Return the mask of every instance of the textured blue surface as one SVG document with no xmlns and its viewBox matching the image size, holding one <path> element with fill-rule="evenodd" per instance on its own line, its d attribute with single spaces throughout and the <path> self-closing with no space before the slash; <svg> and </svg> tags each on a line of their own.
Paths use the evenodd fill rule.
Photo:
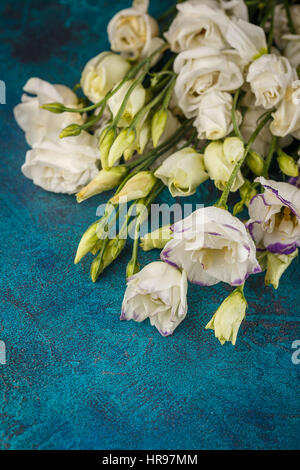
<svg viewBox="0 0 300 470">
<path fill-rule="evenodd" d="M 105 195 L 77 206 L 74 197 L 47 193 L 22 176 L 20 169 L 26 150 L 24 135 L 13 120 L 12 107 L 20 101 L 21 89 L 28 77 L 35 76 L 57 83 L 72 85 L 78 81 L 79 71 L 88 59 L 108 47 L 105 28 L 109 19 L 119 8 L 128 6 L 129 1 L 71 0 L 28 0 L 16 1 L 0 0 L 0 47 L 1 79 L 7 83 L 7 105 L 0 105 L 1 164 L 0 177 L 1 219 L 0 308 L 0 339 L 6 342 L 8 363 L 0 366 L 0 448 L 8 449 L 299 449 L 299 367 L 291 362 L 291 343 L 299 337 L 299 266 L 296 261 L 283 279 L 279 291 L 263 288 L 263 276 L 250 277 L 246 290 L 249 307 L 247 318 L 240 329 L 237 347 L 220 345 L 211 332 L 205 331 L 204 326 L 228 291 L 222 284 L 209 288 L 189 287 L 189 315 L 172 337 L 163 338 L 147 323 L 119 322 L 120 307 L 125 286 L 124 275 L 128 250 L 95 285 L 90 282 L 88 274 L 90 259 L 75 267 L 73 259 L 80 233 L 95 219 L 96 206 L 107 199 Z M 193 200 L 198 202 L 213 201 L 213 194 L 202 189 Z M 155 14 L 169 6 L 170 1 L 152 1 L 152 10 Z M 144 264 L 158 257 L 158 252 L 141 255 Z M 166 190 L 160 199 L 170 200 Z"/>
</svg>

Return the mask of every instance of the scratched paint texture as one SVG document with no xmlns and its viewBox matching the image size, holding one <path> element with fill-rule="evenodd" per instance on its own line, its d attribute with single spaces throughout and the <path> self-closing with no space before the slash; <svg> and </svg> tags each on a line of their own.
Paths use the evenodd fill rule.
<svg viewBox="0 0 300 470">
<path fill-rule="evenodd" d="M 0 339 L 6 342 L 7 365 L 0 365 L 0 449 L 299 449 L 299 367 L 291 363 L 291 343 L 299 337 L 299 265 L 295 262 L 283 279 L 279 291 L 263 288 L 263 276 L 250 277 L 246 290 L 249 307 L 247 318 L 240 330 L 237 347 L 225 344 L 222 348 L 211 332 L 203 330 L 205 325 L 229 290 L 222 284 L 209 288 L 189 287 L 189 316 L 172 337 L 163 338 L 146 322 L 138 324 L 119 321 L 120 307 L 125 286 L 124 273 L 128 250 L 95 285 L 88 280 L 89 259 L 75 268 L 72 261 L 80 234 L 95 218 L 96 206 L 107 199 L 106 194 L 77 206 L 73 197 L 48 193 L 35 186 L 21 174 L 20 169 L 27 148 L 23 134 L 14 121 L 11 108 L 20 100 L 22 87 L 29 76 L 37 76 L 55 83 L 65 83 L 71 86 L 78 80 L 80 70 L 88 59 L 107 48 L 106 25 L 110 17 L 122 7 L 128 6 L 129 1 L 73 0 L 27 0 L 14 1 L 0 0 L 0 47 L 1 79 L 7 83 L 7 105 L 0 105 L 1 121 L 1 154 L 0 193 L 1 203 L 0 284 L 1 288 Z M 202 188 L 192 201 L 212 203 L 216 195 L 211 188 Z M 153 14 L 165 10 L 172 2 L 152 0 L 151 7 Z M 156 252 L 140 255 L 143 265 L 159 257 Z M 159 201 L 171 201 L 166 190 Z"/>
</svg>

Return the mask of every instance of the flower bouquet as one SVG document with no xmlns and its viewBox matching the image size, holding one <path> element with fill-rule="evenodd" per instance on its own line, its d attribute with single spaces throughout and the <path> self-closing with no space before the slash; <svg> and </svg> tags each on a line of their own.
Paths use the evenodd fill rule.
<svg viewBox="0 0 300 470">
<path fill-rule="evenodd" d="M 148 14 L 149 1 L 134 0 L 132 6 L 117 13 L 110 21 L 107 30 L 112 51 L 101 52 L 83 67 L 80 83 L 72 90 L 63 85 L 54 85 L 37 78 L 28 79 L 22 101 L 14 110 L 16 120 L 22 129 L 31 148 L 22 167 L 23 174 L 45 190 L 76 195 L 78 203 L 116 188 L 99 215 L 82 236 L 77 249 L 75 264 L 92 252 L 91 277 L 93 283 L 118 258 L 129 238 L 133 239 L 132 255 L 126 267 L 127 286 L 121 311 L 121 319 L 140 322 L 148 318 L 163 336 L 169 336 L 188 314 L 187 295 L 188 282 L 209 286 L 222 282 L 234 287 L 207 324 L 222 344 L 229 340 L 234 346 L 247 306 L 244 289 L 248 276 L 265 271 L 265 284 L 277 289 L 282 275 L 297 256 L 300 239 L 300 185 L 298 156 L 300 132 L 300 6 L 295 2 L 268 0 L 200 0 L 178 1 L 157 20 Z M 166 186 L 174 198 L 189 196 L 209 180 L 220 191 L 219 198 L 208 206 L 201 205 L 183 217 L 180 211 L 146 234 L 144 229 L 156 197 Z M 161 249 L 160 260 L 141 268 L 138 259 L 138 248 L 144 250 Z"/>
</svg>

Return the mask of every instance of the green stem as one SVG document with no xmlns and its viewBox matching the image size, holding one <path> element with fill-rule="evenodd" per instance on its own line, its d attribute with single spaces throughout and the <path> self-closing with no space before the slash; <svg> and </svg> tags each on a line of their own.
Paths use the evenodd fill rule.
<svg viewBox="0 0 300 470">
<path fill-rule="evenodd" d="M 255 130 L 252 134 L 245 148 L 243 156 L 237 163 L 234 168 L 231 174 L 224 190 L 221 197 L 216 205 L 218 207 L 227 208 L 227 201 L 230 191 L 238 172 L 243 164 L 252 146 L 258 135 L 262 129 L 271 118 L 271 116 L 275 109 L 271 109 L 266 115 L 264 119 L 260 120 L 259 124 Z"/>
<path fill-rule="evenodd" d="M 243 138 L 239 129 L 239 126 L 237 125 L 236 112 L 237 103 L 239 98 L 240 93 L 240 89 L 238 89 L 235 93 L 234 95 L 232 109 L 232 114 L 231 112 L 232 118 L 233 128 L 236 135 L 238 137 L 243 141 Z"/>
<path fill-rule="evenodd" d="M 164 98 L 162 106 L 163 108 L 165 99 L 164 96 L 166 96 L 171 88 L 172 88 L 172 84 L 174 79 L 174 76 L 168 83 L 164 89 L 156 96 L 143 108 L 138 112 L 132 121 L 129 127 L 134 128 L 139 120 L 143 118 L 150 110 Z"/>
<path fill-rule="evenodd" d="M 176 130 L 169 139 L 164 142 L 154 149 L 153 149 L 145 155 L 142 155 L 134 161 L 125 163 L 124 166 L 130 170 L 131 169 L 135 168 L 144 162 L 150 160 L 154 157 L 157 158 L 167 151 L 181 139 L 186 131 L 188 126 L 191 122 L 191 120 L 186 120 L 179 129 Z"/>
<path fill-rule="evenodd" d="M 270 165 L 276 148 L 277 142 L 277 138 L 276 136 L 272 136 L 271 144 L 269 150 L 268 154 L 265 160 L 264 167 L 263 176 L 266 178 L 268 178 L 268 174 Z"/>
<path fill-rule="evenodd" d="M 175 75 L 174 74 L 170 81 L 167 89 L 166 92 L 165 96 L 163 100 L 162 107 L 163 109 L 167 110 L 169 103 L 170 100 L 176 83 L 176 80 L 177 76 Z"/>
</svg>

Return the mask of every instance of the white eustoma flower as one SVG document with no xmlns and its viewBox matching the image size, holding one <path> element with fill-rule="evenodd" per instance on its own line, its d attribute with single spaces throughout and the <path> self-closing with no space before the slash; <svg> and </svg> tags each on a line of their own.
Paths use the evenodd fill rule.
<svg viewBox="0 0 300 470">
<path fill-rule="evenodd" d="M 81 78 L 81 86 L 84 93 L 89 99 L 91 102 L 96 103 L 103 99 L 108 92 L 118 83 L 122 80 L 130 68 L 129 62 L 119 55 L 111 52 L 104 52 L 88 61 L 83 70 Z"/>
<path fill-rule="evenodd" d="M 247 223 L 247 227 L 256 243 L 260 248 L 269 250 L 270 252 L 282 254 L 291 254 L 300 244 L 300 190 L 295 186 L 291 184 L 283 182 L 278 182 L 260 177 L 255 180 L 259 182 L 265 189 L 264 193 L 256 195 L 251 201 L 249 207 L 249 211 L 250 219 Z"/>
<path fill-rule="evenodd" d="M 159 31 L 157 21 L 147 14 L 148 6 L 149 1 L 137 1 L 139 0 L 133 2 L 133 7 L 119 11 L 111 20 L 108 25 L 107 31 L 112 50 L 120 53 L 132 59 L 137 59 L 146 55 L 149 49 L 151 41 L 154 37 L 158 36 Z"/>
<path fill-rule="evenodd" d="M 133 90 L 130 95 L 118 125 L 122 127 L 128 126 L 131 122 L 133 118 L 144 105 L 146 98 L 146 92 L 144 88 L 141 84 L 138 84 Z M 112 113 L 114 118 L 117 114 L 123 101 L 133 82 L 133 80 L 127 80 L 121 87 L 108 101 L 107 103 Z"/>
<path fill-rule="evenodd" d="M 251 136 L 256 129 L 259 118 L 265 113 L 265 109 L 261 107 L 249 107 L 243 115 L 243 120 L 240 129 L 242 135 L 245 141 L 248 142 Z M 272 135 L 268 126 L 264 126 L 253 143 L 251 148 L 256 152 L 263 157 L 267 155 L 272 139 Z"/>
<path fill-rule="evenodd" d="M 286 89 L 296 78 L 296 72 L 291 66 L 289 61 L 285 57 L 272 54 L 265 54 L 256 60 L 250 65 L 247 77 L 247 82 L 249 82 L 252 90 L 256 98 L 256 106 L 261 106 L 266 109 L 270 109 L 279 103 L 285 95 Z"/>
<path fill-rule="evenodd" d="M 225 39 L 230 46 L 237 51 L 241 58 L 247 63 L 249 63 L 267 51 L 267 46 L 265 34 L 263 28 L 239 18 L 233 17 L 224 22 L 221 22 L 219 26 Z"/>
<path fill-rule="evenodd" d="M 290 34 L 286 10 L 283 4 L 275 5 L 274 16 L 274 37 L 276 45 L 282 50 L 286 47 L 288 39 L 285 36 Z M 296 30 L 296 34 L 300 34 L 300 5 L 291 5 L 289 7 L 294 26 Z"/>
<path fill-rule="evenodd" d="M 224 190 L 226 185 L 237 162 L 230 159 L 230 155 L 226 155 L 224 151 L 224 146 L 222 142 L 212 142 L 205 148 L 204 155 L 204 162 L 205 168 L 208 173 L 210 178 L 214 181 L 216 187 L 222 191 Z M 234 192 L 238 190 L 244 183 L 244 179 L 240 170 L 239 170 L 231 188 L 231 191 Z M 240 154 L 240 159 L 242 156 Z"/>
<path fill-rule="evenodd" d="M 176 328 L 184 319 L 187 313 L 187 302 L 186 298 L 187 290 L 187 279 L 184 270 L 182 273 L 177 269 L 163 262 L 154 262 L 144 267 L 139 273 L 137 273 L 128 280 L 127 287 L 124 297 L 122 308 L 121 320 L 132 320 L 141 322 L 149 317 L 151 325 L 156 327 L 162 336 L 168 336 L 172 334 Z"/>
<path fill-rule="evenodd" d="M 25 92 L 35 96 L 30 96 L 26 94 L 22 94 L 22 102 L 14 108 L 14 115 L 18 124 L 25 133 L 26 141 L 32 147 L 37 147 L 49 131 L 56 131 L 57 136 L 63 128 L 73 123 L 83 124 L 83 117 L 78 113 L 64 113 L 58 114 L 50 112 L 41 108 L 42 105 L 58 102 L 63 104 L 68 107 L 76 108 L 79 107 L 77 97 L 73 91 L 64 85 L 53 85 L 43 80 L 34 77 L 29 79 L 23 88 Z"/>
<path fill-rule="evenodd" d="M 37 185 L 48 191 L 59 193 L 63 193 L 72 194 L 78 191 L 97 175 L 98 171 L 97 160 L 99 160 L 99 156 L 97 148 L 97 138 L 84 131 L 78 136 L 61 139 L 58 137 L 56 131 L 48 132 L 47 137 L 40 142 L 38 146 L 27 152 L 25 162 L 22 167 L 23 174 Z"/>
<path fill-rule="evenodd" d="M 300 80 L 295 80 L 287 89 L 284 98 L 280 104 L 278 108 L 273 115 L 273 120 L 270 126 L 271 133 L 276 136 L 284 137 L 291 134 L 294 138 L 300 139 Z"/>
<path fill-rule="evenodd" d="M 216 207 L 205 207 L 197 210 L 188 217 L 176 223 L 172 227 L 174 238 L 167 243 L 161 254 L 161 259 L 175 266 L 185 270 L 189 281 L 201 285 L 214 285 L 221 281 L 225 282 L 231 285 L 241 285 L 250 274 L 260 272 L 261 269 L 256 259 L 256 251 L 255 246 L 243 223 L 227 211 Z"/>
<path fill-rule="evenodd" d="M 194 122 L 194 125 L 198 132 L 199 139 L 217 140 L 222 138 L 229 134 L 233 129 L 231 113 L 233 99 L 231 94 L 227 92 L 216 91 L 212 91 L 205 94 L 202 98 L 199 105 L 197 117 Z M 241 115 L 239 111 L 236 112 L 238 126 L 241 122 Z"/>
<path fill-rule="evenodd" d="M 197 47 L 206 46 L 210 46 L 219 49 L 223 49 L 227 44 L 221 32 L 217 23 L 221 21 L 226 21 L 226 15 L 219 6 L 217 1 L 205 1 L 199 2 L 187 1 L 177 5 L 178 13 L 165 36 L 171 46 L 171 50 L 175 52 L 180 52 Z"/>
<path fill-rule="evenodd" d="M 180 107 L 187 117 L 195 117 L 197 113 L 203 94 L 209 91 L 231 91 L 240 88 L 243 83 L 243 76 L 237 64 L 232 61 L 224 54 L 215 48 L 207 47 L 200 47 L 180 53 L 176 58 L 174 64 L 174 70 L 178 75 L 174 90 Z"/>
<path fill-rule="evenodd" d="M 188 196 L 194 194 L 198 186 L 203 182 L 208 179 L 208 175 L 205 170 L 203 160 L 203 156 L 194 150 L 193 148 L 186 147 L 169 156 L 155 172 L 155 176 L 163 181 L 164 185 L 168 186 L 170 192 L 173 197 L 180 196 Z"/>
<path fill-rule="evenodd" d="M 300 64 L 300 34 L 296 35 L 286 35 L 285 37 L 287 40 L 287 44 L 284 50 L 284 55 L 289 61 L 293 67 L 297 68 Z"/>
<path fill-rule="evenodd" d="M 223 345 L 226 341 L 230 341 L 235 346 L 240 325 L 245 317 L 247 302 L 240 288 L 238 288 L 230 294 L 222 303 L 217 310 L 210 321 L 206 326 L 206 329 L 212 329 L 215 333 L 215 337 L 219 339 L 220 343 Z"/>
</svg>

